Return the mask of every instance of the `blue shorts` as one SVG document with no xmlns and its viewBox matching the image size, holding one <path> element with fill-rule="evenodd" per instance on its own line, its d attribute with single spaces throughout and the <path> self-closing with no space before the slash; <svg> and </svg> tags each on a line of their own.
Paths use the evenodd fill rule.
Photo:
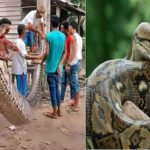
<svg viewBox="0 0 150 150">
<path fill-rule="evenodd" d="M 32 47 L 34 45 L 35 41 L 34 37 L 35 33 L 31 31 L 27 31 L 29 32 L 26 32 L 26 35 L 24 41 L 26 45 L 27 46 Z"/>
<path fill-rule="evenodd" d="M 19 93 L 23 96 L 27 96 L 28 92 L 28 87 L 27 74 L 23 74 L 21 75 L 16 75 L 17 88 Z"/>
</svg>

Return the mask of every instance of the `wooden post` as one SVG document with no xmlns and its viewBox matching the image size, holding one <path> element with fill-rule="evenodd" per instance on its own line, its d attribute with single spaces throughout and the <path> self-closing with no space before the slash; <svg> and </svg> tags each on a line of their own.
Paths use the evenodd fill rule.
<svg viewBox="0 0 150 150">
<path fill-rule="evenodd" d="M 59 6 L 56 6 L 56 14 L 59 18 L 60 16 L 60 14 L 61 10 Z"/>
<path fill-rule="evenodd" d="M 51 15 L 51 0 L 48 0 L 47 7 L 47 30 L 50 31 L 50 27 Z"/>
<path fill-rule="evenodd" d="M 78 15 L 78 32 L 80 35 L 80 27 L 81 21 L 81 17 L 82 16 Z"/>
</svg>

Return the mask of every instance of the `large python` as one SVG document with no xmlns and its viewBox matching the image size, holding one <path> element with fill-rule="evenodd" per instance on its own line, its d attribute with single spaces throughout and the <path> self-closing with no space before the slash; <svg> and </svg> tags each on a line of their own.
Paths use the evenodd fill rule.
<svg viewBox="0 0 150 150">
<path fill-rule="evenodd" d="M 137 106 L 145 113 L 150 117 L 150 52 L 150 24 L 145 22 L 139 25 L 135 31 L 133 38 L 131 49 L 129 52 L 127 59 L 112 60 L 105 62 L 97 67 L 89 77 L 87 80 L 86 95 L 86 126 L 87 148 L 90 149 L 146 149 L 150 149 L 150 119 L 146 120 L 137 120 L 133 119 L 124 112 L 122 108 L 123 104 L 127 101 L 132 101 Z"/>
<path fill-rule="evenodd" d="M 11 82 L 9 72 L 5 62 L 4 61 L 0 61 L 0 111 L 9 122 L 15 125 L 19 125 L 30 122 L 31 116 L 31 111 L 30 107 L 35 106 L 35 105 L 40 98 L 41 96 L 41 69 L 42 69 L 41 65 L 36 65 L 35 68 L 35 75 L 33 83 L 32 88 L 27 98 L 21 96 L 16 89 L 15 85 Z"/>
</svg>

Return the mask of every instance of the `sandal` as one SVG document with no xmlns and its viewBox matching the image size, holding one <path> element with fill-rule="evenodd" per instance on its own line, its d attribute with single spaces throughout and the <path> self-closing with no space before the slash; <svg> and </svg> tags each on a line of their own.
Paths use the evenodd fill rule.
<svg viewBox="0 0 150 150">
<path fill-rule="evenodd" d="M 72 112 L 79 112 L 79 107 L 73 107 L 71 108 Z"/>
<path fill-rule="evenodd" d="M 74 105 L 75 104 L 71 103 L 66 106 L 70 107 L 73 107 Z"/>
</svg>

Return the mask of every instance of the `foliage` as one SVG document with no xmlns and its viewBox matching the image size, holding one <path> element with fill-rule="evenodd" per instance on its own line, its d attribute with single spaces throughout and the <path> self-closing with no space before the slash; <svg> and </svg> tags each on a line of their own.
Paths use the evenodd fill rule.
<svg viewBox="0 0 150 150">
<path fill-rule="evenodd" d="M 76 4 L 80 7 L 85 10 L 86 0 L 71 0 L 71 2 Z"/>
<path fill-rule="evenodd" d="M 93 70 L 93 69 L 101 63 L 109 59 L 122 58 L 126 56 L 131 43 L 132 37 L 133 34 L 135 29 L 140 22 L 146 21 L 148 22 L 150 18 L 150 13 L 149 8 L 150 4 L 150 0 L 115 0 L 117 1 L 111 0 L 88 0 L 86 1 L 87 17 L 87 36 L 86 34 L 87 40 L 87 51 L 86 55 L 87 61 L 87 77 Z"/>
</svg>

